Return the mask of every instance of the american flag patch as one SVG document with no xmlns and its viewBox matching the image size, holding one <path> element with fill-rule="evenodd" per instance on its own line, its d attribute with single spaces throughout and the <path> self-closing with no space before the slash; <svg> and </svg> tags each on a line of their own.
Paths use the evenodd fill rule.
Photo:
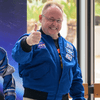
<svg viewBox="0 0 100 100">
<path fill-rule="evenodd" d="M 67 53 L 74 57 L 74 51 L 70 50 L 72 49 L 66 48 L 65 48 Z"/>
<path fill-rule="evenodd" d="M 67 53 L 65 57 L 69 60 L 71 61 L 72 60 L 72 56 L 71 55 Z"/>
</svg>

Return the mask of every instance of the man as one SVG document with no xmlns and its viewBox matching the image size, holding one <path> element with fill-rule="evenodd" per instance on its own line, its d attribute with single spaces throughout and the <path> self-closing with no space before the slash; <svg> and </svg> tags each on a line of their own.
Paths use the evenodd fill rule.
<svg viewBox="0 0 100 100">
<path fill-rule="evenodd" d="M 4 96 L 4 100 L 15 100 L 16 99 L 15 86 L 15 79 L 14 79 L 12 74 L 15 70 L 14 69 L 11 65 L 8 64 L 8 60 L 6 50 L 1 47 L 0 48 L 0 75 L 3 79 L 3 88 Z M 0 99 L 1 100 L 1 96 Z"/>
<path fill-rule="evenodd" d="M 77 59 L 77 53 L 75 48 L 71 43 L 67 41 L 60 35 L 59 31 L 61 30 L 63 18 L 63 11 L 60 5 L 54 2 L 47 2 L 44 6 L 42 13 L 39 17 L 39 21 L 41 22 L 41 29 L 37 31 L 37 24 L 35 24 L 35 26 L 34 31 L 29 34 L 25 34 L 22 36 L 20 38 L 16 43 L 12 51 L 12 56 L 15 60 L 15 61 L 19 63 L 19 73 L 23 80 L 24 92 L 24 100 L 68 100 L 68 93 L 70 93 L 71 97 L 75 100 L 85 100 L 84 95 L 84 89 L 82 85 L 82 79 L 80 67 L 79 67 Z"/>
</svg>

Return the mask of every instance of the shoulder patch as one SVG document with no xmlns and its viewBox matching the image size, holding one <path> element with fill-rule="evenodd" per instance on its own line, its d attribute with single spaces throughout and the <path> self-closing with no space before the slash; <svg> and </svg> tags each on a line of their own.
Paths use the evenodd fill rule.
<svg viewBox="0 0 100 100">
<path fill-rule="evenodd" d="M 39 42 L 38 47 L 39 49 L 43 48 L 47 48 L 46 47 L 45 43 L 41 42 Z"/>
</svg>

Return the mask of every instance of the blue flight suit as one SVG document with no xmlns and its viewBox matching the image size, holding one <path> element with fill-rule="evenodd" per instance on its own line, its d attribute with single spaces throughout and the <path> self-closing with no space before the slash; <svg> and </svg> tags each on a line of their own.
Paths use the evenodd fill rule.
<svg viewBox="0 0 100 100">
<path fill-rule="evenodd" d="M 59 55 L 53 39 L 49 36 L 43 33 L 43 31 L 40 31 L 42 34 L 39 44 L 35 45 L 31 47 L 31 51 L 27 52 L 26 52 L 22 49 L 21 42 L 22 41 L 24 37 L 28 36 L 30 34 L 25 34 L 19 38 L 14 47 L 12 50 L 12 56 L 15 61 L 18 62 L 19 66 L 19 74 L 20 76 L 23 80 L 23 85 L 26 89 L 27 88 L 31 89 L 48 93 L 47 95 L 47 99 L 45 100 L 62 100 L 62 96 L 67 94 L 70 93 L 70 95 L 73 99 L 74 100 L 85 100 L 84 95 L 84 88 L 82 84 L 83 80 L 82 79 L 81 71 L 78 63 L 77 56 L 77 52 L 75 48 L 71 43 L 67 41 L 61 36 L 59 36 L 58 41 L 60 52 L 62 59 L 63 69 L 61 69 L 61 64 Z"/>
</svg>

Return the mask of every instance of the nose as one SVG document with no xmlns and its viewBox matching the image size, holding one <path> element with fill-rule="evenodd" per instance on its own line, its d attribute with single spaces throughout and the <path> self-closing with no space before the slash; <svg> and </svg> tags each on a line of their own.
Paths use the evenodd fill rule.
<svg viewBox="0 0 100 100">
<path fill-rule="evenodd" d="M 53 25 L 57 25 L 57 21 L 55 19 L 53 22 Z"/>
</svg>

